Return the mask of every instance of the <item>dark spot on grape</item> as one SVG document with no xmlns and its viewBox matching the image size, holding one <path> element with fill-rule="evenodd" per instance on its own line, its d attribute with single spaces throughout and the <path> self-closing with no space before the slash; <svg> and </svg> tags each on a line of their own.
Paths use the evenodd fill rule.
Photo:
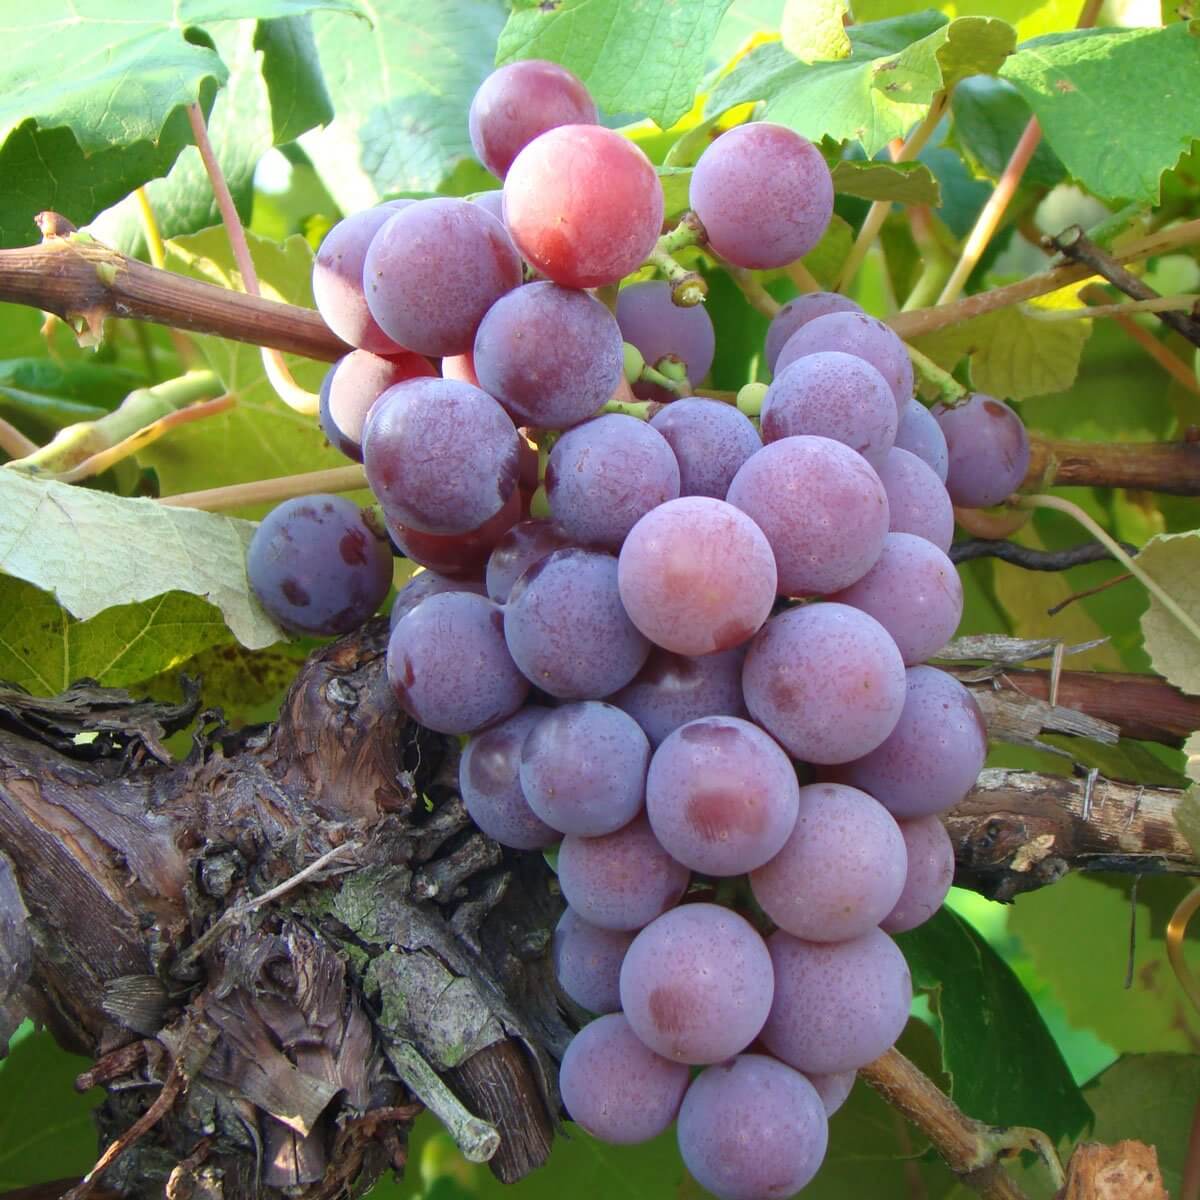
<svg viewBox="0 0 1200 1200">
<path fill-rule="evenodd" d="M 993 419 L 1004 420 L 1008 417 L 1008 411 L 1004 405 L 995 400 L 985 400 L 982 405 L 983 410 Z"/>
<path fill-rule="evenodd" d="M 298 581 L 292 578 L 287 578 L 281 582 L 281 590 L 289 603 L 296 607 L 307 607 L 311 602 L 311 596 Z"/>
<path fill-rule="evenodd" d="M 767 687 L 767 693 L 773 705 L 785 710 L 792 709 L 798 707 L 802 694 L 801 689 L 794 686 L 789 680 L 777 676 L 770 681 Z"/>
<path fill-rule="evenodd" d="M 351 566 L 367 564 L 368 559 L 366 537 L 361 531 L 353 530 L 344 534 L 339 541 L 339 553 L 344 563 Z"/>
<path fill-rule="evenodd" d="M 405 655 L 403 661 L 403 670 L 402 681 L 405 689 L 411 688 L 416 678 L 413 662 L 409 656 Z"/>
<path fill-rule="evenodd" d="M 656 1028 L 664 1034 L 678 1034 L 686 1029 L 694 1013 L 695 1000 L 687 988 L 669 985 L 659 985 L 652 990 L 648 999 L 648 1009 L 651 1020 Z"/>
</svg>

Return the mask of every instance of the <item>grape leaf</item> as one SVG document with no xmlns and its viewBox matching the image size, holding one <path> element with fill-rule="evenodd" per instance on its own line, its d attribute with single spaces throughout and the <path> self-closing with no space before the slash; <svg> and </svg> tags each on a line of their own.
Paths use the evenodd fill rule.
<svg viewBox="0 0 1200 1200">
<path fill-rule="evenodd" d="M 1044 137 L 1076 180 L 1103 200 L 1158 201 L 1162 174 L 1180 159 L 1196 136 L 1196 113 L 1200 107 L 1200 21 L 1177 22 L 1162 29 L 1088 30 L 1048 35 L 1026 44 L 1005 63 L 1000 75 L 1014 83 L 1040 120 Z M 1132 136 L 1114 136 L 1114 130 L 1137 130 Z M 1162 86 L 1146 86 L 1149 80 L 1159 81 Z"/>
<path fill-rule="evenodd" d="M 954 137 L 965 155 L 981 172 L 996 180 L 1003 171 L 1032 114 L 1030 108 L 1011 83 L 991 77 L 979 76 L 963 81 L 955 91 L 951 103 Z M 1038 144 L 1022 177 L 1024 183 L 1047 188 L 1053 187 L 1064 180 L 1067 170 L 1048 144 L 1043 140 Z"/>
<path fill-rule="evenodd" d="M 262 75 L 269 95 L 273 138 L 276 145 L 292 141 L 311 128 L 328 123 L 334 116 L 333 106 L 322 74 L 310 14 L 258 22 L 253 46 L 263 54 Z"/>
<path fill-rule="evenodd" d="M 1146 649 L 1157 672 L 1181 689 L 1192 694 L 1200 694 L 1200 637 L 1188 629 L 1151 593 L 1148 608 L 1142 618 L 1141 624 Z M 1136 560 L 1182 608 L 1190 616 L 1193 626 L 1200 625 L 1200 530 L 1186 533 L 1159 535 L 1146 542 Z"/>
<path fill-rule="evenodd" d="M 949 22 L 941 14 L 927 11 L 849 28 L 852 56 L 841 61 L 808 65 L 796 60 L 779 42 L 757 46 L 715 86 L 705 106 L 710 116 L 749 101 L 765 101 L 764 117 L 792 127 L 815 143 L 827 136 L 839 141 L 859 141 L 870 158 L 894 138 L 903 136 L 925 113 L 936 92 L 970 74 L 995 73 L 1015 44 L 1015 31 L 1003 21 L 979 17 L 962 17 Z"/>
<path fill-rule="evenodd" d="M 533 0 L 514 0 L 512 11 L 500 35 L 496 59 L 497 65 L 528 58 L 544 58 L 560 63 L 581 77 L 599 106 L 608 112 L 646 114 L 665 130 L 691 109 L 695 90 L 703 74 L 708 51 L 730 0 L 618 0 L 555 0 L 550 5 Z"/>
<path fill-rule="evenodd" d="M 47 593 L 11 576 L 0 576 L 0 678 L 40 695 L 56 695 L 76 680 L 87 676 L 109 687 L 127 687 L 165 671 L 174 670 L 198 653 L 231 640 L 220 611 L 199 597 L 175 591 L 141 603 L 110 607 L 88 620 L 75 620 Z"/>
<path fill-rule="evenodd" d="M 1080 8 L 1078 0 L 945 0 L 941 3 L 932 3 L 928 0 L 855 0 L 854 12 L 860 23 L 934 7 L 950 16 L 987 16 L 999 18 L 1015 26 L 1019 42 L 1053 31 L 1071 27 L 1078 17 Z"/>
<path fill-rule="evenodd" d="M 883 200 L 912 205 L 921 204 L 936 207 L 941 204 L 941 191 L 932 171 L 922 162 L 895 163 L 842 160 L 835 165 L 832 172 L 834 187 L 837 193 L 873 201 Z"/>
<path fill-rule="evenodd" d="M 805 62 L 837 60 L 848 57 L 851 52 L 851 44 L 845 29 L 844 18 L 848 12 L 848 0 L 787 0 L 780 23 L 780 31 L 783 45 L 791 54 Z"/>
<path fill-rule="evenodd" d="M 951 1096 L 971 1116 L 989 1123 L 1030 1125 L 1046 1131 L 1054 1141 L 1079 1134 L 1090 1122 L 1091 1113 L 1030 996 L 1009 967 L 971 925 L 945 906 L 929 922 L 896 938 L 909 963 L 915 987 L 930 993 L 931 1003 L 940 1020 L 943 1065 L 951 1081 Z M 980 1061 L 990 1064 L 987 1072 L 977 1069 Z"/>
<path fill-rule="evenodd" d="M 495 186 L 488 174 L 473 161 L 466 120 L 469 103 L 480 82 L 493 70 L 496 40 L 504 20 L 503 0 L 392 0 L 385 6 L 377 5 L 371 26 L 318 13 L 313 24 L 326 84 L 333 101 L 336 118 L 321 130 L 307 132 L 301 142 L 339 206 L 346 212 L 370 206 L 390 193 L 439 191 L 457 170 L 471 169 L 458 191 L 467 192 Z"/>
<path fill-rule="evenodd" d="M 246 575 L 245 552 L 255 527 L 249 522 L 203 511 L 167 507 L 150 500 L 131 499 L 54 482 L 37 482 L 10 470 L 0 471 L 0 571 L 51 593 L 68 612 L 84 621 L 114 606 L 143 602 L 176 590 L 204 598 L 219 608 L 228 627 L 242 644 L 254 649 L 269 645 L 285 636 L 253 596 Z"/>
</svg>

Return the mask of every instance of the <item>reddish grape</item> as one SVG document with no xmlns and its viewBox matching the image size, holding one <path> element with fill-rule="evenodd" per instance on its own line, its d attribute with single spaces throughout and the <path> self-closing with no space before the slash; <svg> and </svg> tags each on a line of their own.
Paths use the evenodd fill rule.
<svg viewBox="0 0 1200 1200">
<path fill-rule="evenodd" d="M 1023 482 L 1030 461 L 1030 444 L 1025 427 L 1015 412 L 999 400 L 981 393 L 974 393 L 963 403 L 951 408 L 938 404 L 932 411 L 947 443 L 949 463 L 945 484 L 954 504 L 964 507 L 986 507 L 1001 502 Z"/>
<path fill-rule="evenodd" d="M 504 223 L 503 206 L 503 195 L 502 190 L 497 188 L 478 193 L 470 197 L 470 202 L 478 205 L 483 208 L 498 221 L 502 224 Z"/>
<path fill-rule="evenodd" d="M 362 432 L 369 411 L 381 394 L 390 387 L 411 378 L 436 376 L 436 372 L 425 357 L 405 352 L 384 358 L 364 350 L 356 350 L 336 362 L 327 373 L 321 387 L 319 417 L 322 430 L 330 444 L 354 461 L 362 462 Z"/>
<path fill-rule="evenodd" d="M 522 513 L 522 497 L 519 489 L 515 488 L 499 512 L 475 529 L 461 534 L 443 535 L 427 533 L 409 528 L 389 519 L 387 523 L 388 532 L 399 550 L 408 558 L 426 568 L 458 579 L 476 577 L 485 564 L 495 545 L 520 518 Z"/>
<path fill-rule="evenodd" d="M 807 1073 L 806 1076 L 821 1098 L 827 1117 L 831 1117 L 841 1108 L 851 1091 L 858 1074 L 854 1069 L 830 1074 L 821 1074 Z"/>
</svg>

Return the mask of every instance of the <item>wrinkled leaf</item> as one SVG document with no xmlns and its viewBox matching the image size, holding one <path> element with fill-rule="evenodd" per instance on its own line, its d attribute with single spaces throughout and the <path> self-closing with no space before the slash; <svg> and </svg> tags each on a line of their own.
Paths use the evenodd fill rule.
<svg viewBox="0 0 1200 1200">
<path fill-rule="evenodd" d="M 306 14 L 258 22 L 253 46 L 263 54 L 262 75 L 270 100 L 270 110 L 274 144 L 278 145 L 294 140 L 309 129 L 329 122 L 334 116 L 333 106 L 324 81 L 312 27 L 311 16 Z"/>
<path fill-rule="evenodd" d="M 901 204 L 938 206 L 941 202 L 941 191 L 931 170 L 924 163 L 914 162 L 896 164 L 885 162 L 850 161 L 844 160 L 836 164 L 832 172 L 835 191 L 840 194 L 852 196 L 871 201 L 886 200 Z"/>
<path fill-rule="evenodd" d="M 1193 626 L 1200 625 L 1200 530 L 1187 533 L 1159 535 L 1147 542 L 1137 557 L 1138 564 L 1152 576 L 1163 590 L 1179 604 L 1191 619 Z M 1148 608 L 1141 621 L 1144 640 L 1155 670 L 1182 690 L 1200 695 L 1200 639 L 1193 630 L 1188 629 L 1151 593 Z"/>
</svg>

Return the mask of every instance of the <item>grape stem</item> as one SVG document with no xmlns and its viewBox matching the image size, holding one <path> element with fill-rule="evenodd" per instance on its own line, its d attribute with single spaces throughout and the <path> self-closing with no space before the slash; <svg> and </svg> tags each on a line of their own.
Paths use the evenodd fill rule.
<svg viewBox="0 0 1200 1200">
<path fill-rule="evenodd" d="M 621 398 L 613 397 L 600 410 L 601 414 L 614 414 L 631 416 L 640 420 L 648 420 L 662 408 L 662 403 L 652 401 L 625 400 Z"/>
<path fill-rule="evenodd" d="M 906 348 L 920 382 L 925 385 L 923 391 L 934 393 L 935 400 L 944 404 L 948 407 L 953 407 L 963 402 L 967 396 L 967 390 L 955 380 L 951 374 L 943 369 L 929 357 L 906 342 Z"/>
<path fill-rule="evenodd" d="M 158 503 L 166 506 L 199 509 L 207 511 L 220 511 L 267 503 L 277 503 L 287 499 L 318 493 L 336 493 L 359 490 L 367 487 L 365 472 L 360 465 L 341 467 L 220 487 L 161 498 Z"/>
<path fill-rule="evenodd" d="M 1029 315 L 1039 321 L 1052 322 L 1105 317 L 1143 312 L 1162 313 L 1169 311 L 1189 312 L 1200 305 L 1200 294 L 1181 294 L 1169 296 L 1157 296 L 1151 299 L 1091 305 L 1066 309 L 1053 309 L 1037 308 L 1029 310 Z"/>
<path fill-rule="evenodd" d="M 646 261 L 646 265 L 653 265 L 672 285 L 672 301 L 680 307 L 690 307 L 702 302 L 707 294 L 707 284 L 700 274 L 685 267 L 673 257 L 678 250 L 691 246 L 706 245 L 707 236 L 703 226 L 694 213 L 687 211 L 680 219 L 674 228 L 660 236 Z"/>
<path fill-rule="evenodd" d="M 38 448 L 37 444 L 28 438 L 18 429 L 6 420 L 0 417 L 0 449 L 14 459 L 22 459 L 36 452 Z"/>
<path fill-rule="evenodd" d="M 1094 541 L 1061 550 L 1049 551 L 1023 546 L 1005 540 L 975 539 L 953 543 L 948 554 L 953 562 L 959 563 L 983 557 L 993 557 L 1028 570 L 1047 572 L 1066 570 L 1077 566 L 1099 561 L 1108 561 L 1113 557 L 1107 547 Z M 1124 546 L 1128 553 L 1136 553 L 1136 547 Z"/>
<path fill-rule="evenodd" d="M 155 213 L 145 185 L 137 188 L 135 192 L 144 236 L 151 265 L 159 269 L 165 269 L 166 260 L 164 243 Z M 187 337 L 178 330 L 170 329 L 169 335 L 180 363 L 190 367 L 195 365 L 198 357 L 195 347 Z"/>
<path fill-rule="evenodd" d="M 725 270 L 752 308 L 772 320 L 778 313 L 782 306 L 765 288 L 749 269 L 735 266 L 710 250 L 710 252 L 720 267 Z"/>
<path fill-rule="evenodd" d="M 1086 486 L 1121 487 L 1180 495 L 1200 495 L 1200 440 L 1185 437 L 1183 441 L 1154 443 L 1091 443 L 1031 437 L 1031 460 L 1023 486 L 1038 489 L 1047 486 Z"/>
</svg>

